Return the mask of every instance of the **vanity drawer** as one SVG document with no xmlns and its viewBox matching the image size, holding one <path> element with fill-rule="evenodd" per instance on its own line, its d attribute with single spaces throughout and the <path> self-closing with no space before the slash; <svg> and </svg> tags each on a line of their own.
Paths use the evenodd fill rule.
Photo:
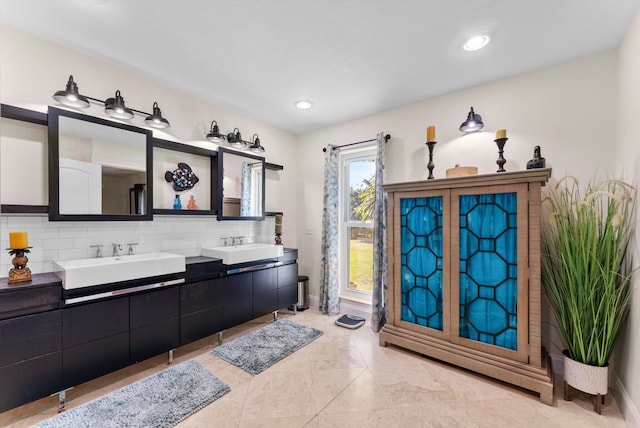
<svg viewBox="0 0 640 428">
<path fill-rule="evenodd" d="M 277 268 L 278 272 L 278 287 L 297 285 L 298 271 L 298 267 L 297 263 L 281 266 Z"/>
<path fill-rule="evenodd" d="M 61 310 L 54 311 L 31 315 L 0 321 L 0 350 L 0 366 L 11 364 L 45 354 L 60 350 L 62 345 L 61 328 Z"/>
<path fill-rule="evenodd" d="M 122 297 L 114 299 L 71 307 L 63 309 L 62 325 L 63 348 L 68 348 L 99 339 L 129 331 L 129 297 Z"/>
<path fill-rule="evenodd" d="M 177 286 L 169 288 L 148 292 L 141 294 L 130 296 L 130 326 L 131 330 L 137 329 L 141 327 L 154 324 L 179 317 L 179 290 Z"/>
<path fill-rule="evenodd" d="M 180 286 L 180 311 L 181 315 L 189 314 L 208 309 L 214 307 L 222 305 L 222 279 L 213 279 Z"/>
</svg>

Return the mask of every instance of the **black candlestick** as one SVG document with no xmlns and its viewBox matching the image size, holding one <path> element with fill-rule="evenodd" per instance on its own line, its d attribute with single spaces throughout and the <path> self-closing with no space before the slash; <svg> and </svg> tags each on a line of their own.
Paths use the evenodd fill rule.
<svg viewBox="0 0 640 428">
<path fill-rule="evenodd" d="M 433 149 L 436 143 L 438 142 L 432 141 L 427 141 L 426 143 L 428 147 L 429 151 L 429 161 L 427 166 L 429 171 L 429 174 L 428 179 L 434 179 L 432 172 L 434 168 L 433 157 Z"/>
<path fill-rule="evenodd" d="M 498 147 L 499 151 L 498 150 L 499 155 L 497 160 L 496 162 L 499 167 L 497 171 L 498 172 L 504 172 L 506 171 L 503 167 L 506 162 L 506 161 L 503 156 L 503 152 L 504 146 L 508 138 L 504 137 L 506 138 L 498 138 L 494 140 L 496 143 Z"/>
</svg>

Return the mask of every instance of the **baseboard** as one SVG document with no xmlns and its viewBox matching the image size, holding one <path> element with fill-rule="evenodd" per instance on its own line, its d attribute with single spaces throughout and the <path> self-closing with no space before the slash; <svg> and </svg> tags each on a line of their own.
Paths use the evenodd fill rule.
<svg viewBox="0 0 640 428">
<path fill-rule="evenodd" d="M 368 322 L 371 317 L 371 304 L 366 304 L 340 298 L 340 313 L 345 314 L 349 314 L 359 316 L 365 318 Z"/>
<path fill-rule="evenodd" d="M 633 402 L 622 382 L 615 371 L 613 375 L 614 385 L 613 392 L 614 396 L 626 423 L 629 428 L 640 428 L 640 412 Z"/>
<path fill-rule="evenodd" d="M 319 296 L 317 296 L 309 295 L 309 307 L 314 309 L 317 310 L 319 309 Z"/>
<path fill-rule="evenodd" d="M 350 314 L 359 316 L 364 318 L 370 321 L 371 315 L 371 305 L 345 299 L 341 298 L 340 301 L 340 314 Z M 310 295 L 309 298 L 309 302 L 310 308 L 315 308 L 316 310 L 319 306 L 319 297 Z"/>
</svg>

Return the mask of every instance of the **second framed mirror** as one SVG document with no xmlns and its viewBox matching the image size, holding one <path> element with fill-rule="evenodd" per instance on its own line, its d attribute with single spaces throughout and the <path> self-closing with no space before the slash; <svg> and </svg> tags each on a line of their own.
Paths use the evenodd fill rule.
<svg viewBox="0 0 640 428">
<path fill-rule="evenodd" d="M 264 220 L 265 214 L 265 165 L 264 158 L 257 156 L 223 148 L 218 148 L 218 220 Z"/>
</svg>

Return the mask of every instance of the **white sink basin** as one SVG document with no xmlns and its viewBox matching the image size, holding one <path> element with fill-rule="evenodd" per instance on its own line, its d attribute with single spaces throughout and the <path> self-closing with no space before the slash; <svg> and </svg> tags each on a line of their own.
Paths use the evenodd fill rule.
<svg viewBox="0 0 640 428">
<path fill-rule="evenodd" d="M 115 257 L 93 258 L 58 261 L 54 262 L 54 272 L 61 278 L 64 290 L 74 289 L 89 286 L 175 273 L 185 271 L 185 256 L 161 252 L 116 256 Z"/>
<path fill-rule="evenodd" d="M 222 259 L 223 263 L 228 265 L 278 257 L 283 256 L 283 246 L 281 245 L 258 243 L 252 243 L 243 245 L 231 246 L 225 246 L 205 248 L 201 248 L 201 255 L 211 257 Z"/>
</svg>

